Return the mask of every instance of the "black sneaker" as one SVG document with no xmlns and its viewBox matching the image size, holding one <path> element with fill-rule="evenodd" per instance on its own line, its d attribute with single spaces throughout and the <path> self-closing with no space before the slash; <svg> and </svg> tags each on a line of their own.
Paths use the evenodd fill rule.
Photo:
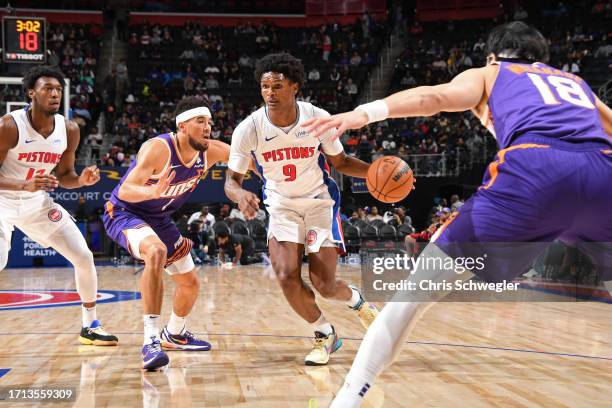
<svg viewBox="0 0 612 408">
<path fill-rule="evenodd" d="M 102 327 L 98 320 L 94 320 L 91 325 L 91 327 L 86 327 L 82 328 L 79 339 L 80 343 L 85 345 L 108 346 L 114 346 L 118 344 L 118 338 L 115 336 L 106 332 Z"/>
</svg>

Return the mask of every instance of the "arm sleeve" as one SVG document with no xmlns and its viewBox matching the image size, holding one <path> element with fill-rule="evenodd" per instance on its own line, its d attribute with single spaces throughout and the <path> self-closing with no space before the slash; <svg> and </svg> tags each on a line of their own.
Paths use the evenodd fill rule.
<svg viewBox="0 0 612 408">
<path fill-rule="evenodd" d="M 237 126 L 232 135 L 229 161 L 227 166 L 233 171 L 242 174 L 246 174 L 249 168 L 251 157 L 251 152 L 255 149 L 257 144 L 255 127 L 252 118 L 249 116 Z"/>
<path fill-rule="evenodd" d="M 330 141 L 330 137 L 334 135 L 337 129 L 330 129 L 326 134 L 321 137 L 322 143 L 322 147 L 325 154 L 332 156 L 338 155 L 344 151 L 343 146 L 339 138 L 333 141 L 334 142 Z M 331 116 L 328 112 L 320 108 L 313 106 L 314 117 L 318 118 Z"/>
</svg>

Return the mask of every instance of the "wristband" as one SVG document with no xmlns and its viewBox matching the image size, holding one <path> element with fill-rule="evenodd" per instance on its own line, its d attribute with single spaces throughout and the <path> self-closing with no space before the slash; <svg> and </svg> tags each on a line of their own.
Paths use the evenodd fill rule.
<svg viewBox="0 0 612 408">
<path fill-rule="evenodd" d="M 356 108 L 363 111 L 367 114 L 368 118 L 368 124 L 375 122 L 381 121 L 387 119 L 389 115 L 389 109 L 386 103 L 382 100 L 378 100 L 360 105 Z"/>
</svg>

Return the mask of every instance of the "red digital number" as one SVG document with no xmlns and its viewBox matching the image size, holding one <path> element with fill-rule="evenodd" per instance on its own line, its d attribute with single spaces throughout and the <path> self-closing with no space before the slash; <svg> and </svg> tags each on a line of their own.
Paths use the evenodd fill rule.
<svg viewBox="0 0 612 408">
<path fill-rule="evenodd" d="M 38 51 L 38 41 L 37 34 L 33 32 L 27 32 L 25 33 L 20 33 L 19 36 L 20 49 L 30 51 Z"/>
<path fill-rule="evenodd" d="M 284 166 L 283 167 L 283 173 L 287 178 L 283 181 L 294 181 L 296 178 L 297 171 L 296 170 L 296 166 L 293 164 L 288 164 Z"/>
</svg>

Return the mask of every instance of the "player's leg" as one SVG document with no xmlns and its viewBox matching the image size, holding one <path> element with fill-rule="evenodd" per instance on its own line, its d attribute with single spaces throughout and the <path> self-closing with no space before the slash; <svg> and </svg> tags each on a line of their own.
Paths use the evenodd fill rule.
<svg viewBox="0 0 612 408">
<path fill-rule="evenodd" d="M 44 203 L 27 203 L 26 206 L 30 207 L 29 216 L 21 219 L 15 224 L 28 236 L 42 245 L 51 247 L 68 260 L 74 266 L 76 287 L 82 302 L 82 329 L 78 340 L 83 344 L 105 346 L 112 346 L 117 345 L 118 341 L 117 337 L 105 331 L 97 317 L 96 305 L 98 282 L 93 256 L 81 232 L 65 209 L 50 199 L 45 199 Z"/>
<path fill-rule="evenodd" d="M 210 350 L 211 346 L 209 342 L 196 338 L 192 333 L 187 330 L 187 319 L 197 299 L 200 287 L 200 281 L 192 258 L 189 249 L 183 249 L 179 246 L 177 250 L 179 254 L 184 253 L 187 251 L 185 255 L 166 267 L 166 271 L 171 275 L 175 285 L 175 290 L 173 298 L 173 307 L 169 323 L 161 332 L 162 346 L 171 349 L 179 350 L 202 351 Z M 186 248 L 190 248 L 191 244 L 189 240 L 184 240 Z M 176 233 L 179 234 L 177 229 Z"/>
<path fill-rule="evenodd" d="M 311 324 L 315 324 L 322 314 L 315 301 L 315 295 L 311 288 L 302 280 L 301 275 L 303 245 L 294 242 L 284 241 L 280 241 L 273 235 L 268 242 L 272 267 L 275 272 L 284 295 L 293 310 L 305 320 Z"/>
<path fill-rule="evenodd" d="M 493 243 L 518 241 L 518 245 L 507 247 L 509 254 L 501 253 L 501 257 L 490 256 L 486 261 L 487 270 L 477 272 L 482 279 L 498 280 L 499 276 L 512 280 L 543 250 L 543 245 L 531 245 L 531 241 L 549 242 L 558 237 L 567 226 L 568 219 L 560 218 L 557 210 L 573 204 L 566 201 L 562 206 L 557 195 L 559 185 L 565 185 L 567 179 L 573 172 L 566 173 L 551 171 L 559 168 L 559 164 L 569 160 L 535 150 L 522 155 L 521 160 L 515 161 L 510 154 L 506 156 L 506 166 L 499 166 L 497 180 L 489 184 L 485 176 L 485 185 L 494 186 L 490 189 L 483 188 L 463 205 L 457 215 L 449 219 L 438 231 L 430 243 L 419 256 L 420 260 L 456 258 L 458 251 L 478 251 L 478 245 L 461 245 L 461 243 L 486 242 Z M 451 291 L 440 290 L 423 293 L 400 292 L 388 303 L 367 332 L 343 386 L 332 404 L 332 408 L 351 408 L 360 406 L 366 393 L 382 370 L 394 361 L 419 318 L 432 304 L 444 298 Z M 407 281 L 418 283 L 424 280 L 435 284 L 446 281 L 453 288 L 455 282 L 469 280 L 473 275 L 471 271 L 456 272 L 453 268 L 438 270 L 421 266 L 407 276 Z M 525 186 L 524 179 L 530 180 L 530 184 Z M 496 249 L 489 246 L 480 249 Z"/>
</svg>

